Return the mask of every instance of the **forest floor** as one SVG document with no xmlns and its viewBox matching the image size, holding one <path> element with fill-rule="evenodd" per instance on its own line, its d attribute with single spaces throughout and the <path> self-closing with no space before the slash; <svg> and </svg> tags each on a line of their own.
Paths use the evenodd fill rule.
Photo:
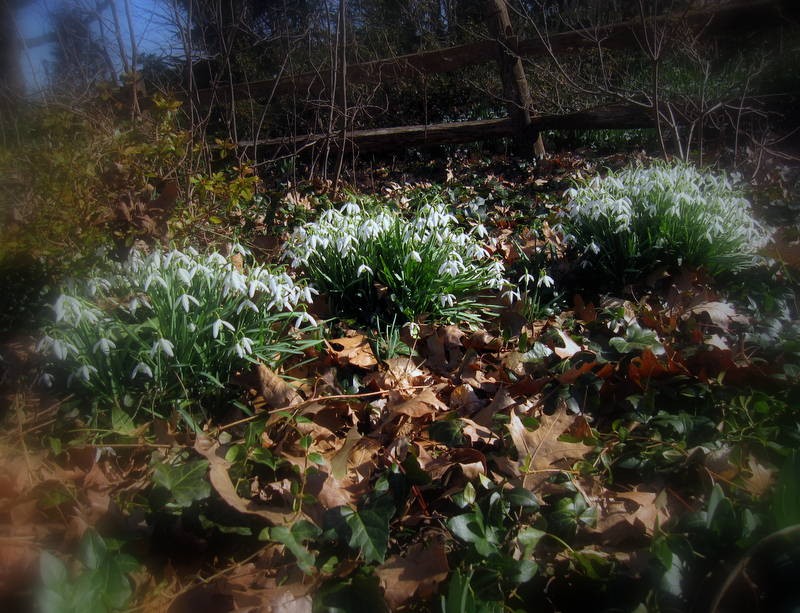
<svg viewBox="0 0 800 613">
<path fill-rule="evenodd" d="M 797 327 L 798 238 L 793 198 L 797 198 L 798 169 L 769 159 L 754 180 L 751 197 L 756 211 L 781 232 L 767 253 L 778 260 L 739 282 L 723 286 L 698 271 L 658 275 L 612 294 L 585 281 L 566 263 L 552 266 L 557 292 L 550 312 L 527 313 L 498 301 L 496 315 L 475 327 L 433 324 L 372 326 L 331 319 L 321 299 L 311 312 L 326 323 L 324 341 L 276 372 L 265 366 L 232 374 L 240 400 L 189 430 L 178 415 L 142 420 L 115 420 L 110 431 L 98 431 L 85 420 L 67 390 L 44 391 L 33 382 L 40 370 L 36 334 L 13 335 L 0 350 L 4 428 L 0 445 L 0 600 L 3 610 L 31 610 L 35 603 L 49 610 L 230 611 L 579 611 L 589 606 L 601 611 L 780 611 L 800 602 L 796 580 L 800 547 L 800 339 Z M 451 160 L 363 166 L 349 189 L 334 195 L 329 181 L 266 183 L 264 194 L 273 205 L 268 216 L 244 208 L 227 212 L 223 224 L 207 223 L 196 230 L 199 244 L 228 233 L 253 248 L 257 258 L 272 261 L 293 225 L 314 217 L 323 202 L 343 203 L 354 193 L 394 202 L 411 193 L 433 194 L 456 208 L 479 207 L 494 240 L 491 248 L 510 271 L 544 245 L 564 250 L 554 227 L 567 189 L 607 168 L 616 170 L 646 155 L 629 153 L 601 156 L 588 152 L 552 155 L 538 163 L 465 155 Z"/>
</svg>

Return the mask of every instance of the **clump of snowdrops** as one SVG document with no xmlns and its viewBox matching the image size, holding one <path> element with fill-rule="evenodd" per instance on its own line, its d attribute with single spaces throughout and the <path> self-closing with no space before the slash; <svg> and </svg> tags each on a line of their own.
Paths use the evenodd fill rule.
<svg viewBox="0 0 800 613">
<path fill-rule="evenodd" d="M 258 266 L 243 267 L 244 258 L 235 261 L 216 252 L 205 256 L 191 248 L 164 252 L 156 250 L 147 256 L 134 249 L 129 260 L 109 275 L 71 283 L 52 306 L 56 320 L 48 326 L 38 348 L 49 358 L 49 371 L 42 375 L 43 384 L 53 385 L 60 374 L 76 395 L 91 400 L 98 411 L 109 407 L 114 415 L 145 413 L 165 416 L 177 410 L 188 420 L 228 395 L 227 380 L 236 369 L 248 368 L 248 363 L 261 361 L 274 367 L 290 355 L 300 353 L 316 340 L 298 338 L 293 329 L 316 324 L 304 307 L 312 300 L 312 289 L 293 280 L 285 271 Z M 236 246 L 233 251 L 247 257 L 245 250 Z"/>
<path fill-rule="evenodd" d="M 397 316 L 413 321 L 423 316 L 442 321 L 478 321 L 481 313 L 489 307 L 480 300 L 489 291 L 505 287 L 502 263 L 491 257 L 481 243 L 487 232 L 482 225 L 476 225 L 467 231 L 457 225 L 456 220 L 442 203 L 426 203 L 409 220 L 387 206 L 367 210 L 354 203 L 347 203 L 340 209 L 328 209 L 315 221 L 296 228 L 284 247 L 284 257 L 307 274 L 319 291 L 327 295 L 332 307 L 340 314 L 353 315 L 368 323 L 382 317 L 388 321 Z"/>
<path fill-rule="evenodd" d="M 592 179 L 588 184 L 567 190 L 569 201 L 563 224 L 569 241 L 582 257 L 581 265 L 609 282 L 624 285 L 660 269 L 701 268 L 713 275 L 742 271 L 759 261 L 755 253 L 769 241 L 769 232 L 753 218 L 750 204 L 727 176 L 699 170 L 688 164 L 655 163 L 648 168 L 634 167 Z"/>
</svg>

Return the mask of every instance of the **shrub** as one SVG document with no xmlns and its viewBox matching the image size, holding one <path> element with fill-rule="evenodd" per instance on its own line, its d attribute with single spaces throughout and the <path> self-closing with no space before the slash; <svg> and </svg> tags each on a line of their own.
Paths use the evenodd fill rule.
<svg viewBox="0 0 800 613">
<path fill-rule="evenodd" d="M 565 216 L 564 225 L 569 241 L 580 254 L 583 266 L 609 281 L 625 285 L 661 268 L 674 269 L 683 267 L 702 268 L 712 275 L 739 271 L 754 265 L 756 251 L 768 242 L 768 233 L 752 216 L 749 204 L 726 176 L 699 171 L 691 165 L 657 163 L 648 168 L 630 168 L 602 179 L 596 177 L 587 185 L 567 190 L 570 200 Z"/>
<path fill-rule="evenodd" d="M 411 321 L 426 314 L 438 320 L 461 321 L 477 321 L 487 306 L 480 303 L 480 296 L 490 289 L 500 289 L 504 284 L 502 263 L 491 258 L 475 236 L 486 233 L 482 226 L 476 226 L 468 233 L 457 227 L 455 219 L 442 204 L 426 204 L 409 220 L 387 207 L 367 211 L 353 203 L 347 203 L 341 210 L 329 209 L 323 213 L 318 221 L 296 228 L 284 248 L 284 256 L 290 260 L 293 267 L 302 267 L 320 291 L 327 294 L 333 308 L 340 313 L 353 314 L 366 321 L 379 317 L 391 318 L 397 314 Z"/>
<path fill-rule="evenodd" d="M 153 252 L 146 256 L 137 251 L 108 278 L 96 277 L 72 285 L 54 303 L 55 322 L 49 326 L 38 347 L 50 358 L 54 373 L 43 374 L 43 382 L 53 384 L 55 372 L 61 372 L 79 396 L 91 398 L 97 408 L 110 407 L 132 414 L 145 410 L 162 416 L 175 408 L 206 407 L 209 400 L 226 395 L 224 381 L 236 369 L 258 360 L 274 366 L 291 354 L 298 354 L 313 341 L 298 341 L 287 334 L 292 323 L 298 327 L 306 320 L 313 321 L 305 312 L 302 304 L 311 301 L 311 289 L 295 282 L 284 272 L 255 265 L 245 272 L 218 253 L 201 255 L 191 248 L 186 251 Z"/>
</svg>

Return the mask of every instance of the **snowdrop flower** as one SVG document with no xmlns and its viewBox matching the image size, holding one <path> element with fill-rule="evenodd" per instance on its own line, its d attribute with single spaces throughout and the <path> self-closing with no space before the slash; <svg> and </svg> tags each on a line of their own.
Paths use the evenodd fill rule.
<svg viewBox="0 0 800 613">
<path fill-rule="evenodd" d="M 243 300 L 238 306 L 236 312 L 238 316 L 244 308 L 248 308 L 256 313 L 260 312 L 257 305 L 248 299 Z"/>
<path fill-rule="evenodd" d="M 79 301 L 73 297 L 63 294 L 58 297 L 52 308 L 54 310 L 56 323 L 66 319 L 70 314 L 77 319 L 73 322 L 76 324 L 80 322 L 82 308 Z"/>
<path fill-rule="evenodd" d="M 309 304 L 313 303 L 313 295 L 317 295 L 320 293 L 316 289 L 310 286 L 306 286 L 301 290 L 301 295 L 304 301 Z"/>
<path fill-rule="evenodd" d="M 168 285 L 161 275 L 155 273 L 151 273 L 146 279 L 143 286 L 143 291 L 147 292 L 154 281 L 161 285 L 165 289 L 169 289 Z"/>
<path fill-rule="evenodd" d="M 542 274 L 537 282 L 537 287 L 541 287 L 543 285 L 549 288 L 554 286 L 554 280 L 550 276 L 546 274 Z"/>
<path fill-rule="evenodd" d="M 361 264 L 358 268 L 356 273 L 357 277 L 361 277 L 363 272 L 364 274 L 365 272 L 369 275 L 374 275 L 373 271 L 369 266 L 365 264 Z"/>
<path fill-rule="evenodd" d="M 594 241 L 592 241 L 588 247 L 588 250 L 594 253 L 595 254 L 599 254 L 601 250 L 600 246 Z"/>
<path fill-rule="evenodd" d="M 132 316 L 135 316 L 137 310 L 140 305 L 150 309 L 152 309 L 152 306 L 146 297 L 142 296 L 136 296 L 131 299 L 128 305 L 128 309 Z"/>
<path fill-rule="evenodd" d="M 185 312 L 189 313 L 190 303 L 192 303 L 196 306 L 199 306 L 199 301 L 194 297 L 188 294 L 182 294 L 177 300 L 178 303 L 180 303 Z"/>
<path fill-rule="evenodd" d="M 77 347 L 73 344 L 67 341 L 63 341 L 59 339 L 54 339 L 51 346 L 54 357 L 61 361 L 66 360 L 70 353 L 77 355 L 79 353 Z"/>
<path fill-rule="evenodd" d="M 347 202 L 342 206 L 341 211 L 343 214 L 353 216 L 358 215 L 361 211 L 359 205 L 353 202 Z"/>
<path fill-rule="evenodd" d="M 534 276 L 527 272 L 520 276 L 517 283 L 527 285 L 535 282 L 538 280 Z"/>
<path fill-rule="evenodd" d="M 37 379 L 37 383 L 42 386 L 46 388 L 52 388 L 55 380 L 53 375 L 51 373 L 43 372 Z"/>
<path fill-rule="evenodd" d="M 240 293 L 244 294 L 248 292 L 246 281 L 246 277 L 236 269 L 230 268 L 223 279 L 223 295 L 227 296 L 233 293 Z"/>
<path fill-rule="evenodd" d="M 54 339 L 48 335 L 45 335 L 37 344 L 35 350 L 40 353 L 45 353 L 51 350 L 54 342 Z"/>
<path fill-rule="evenodd" d="M 520 300 L 520 294 L 518 290 L 509 289 L 501 294 L 501 298 L 511 303 Z"/>
<path fill-rule="evenodd" d="M 85 383 L 89 382 L 92 373 L 97 373 L 97 369 L 91 365 L 82 365 L 71 374 L 68 378 L 67 384 L 70 385 L 73 379 L 77 379 Z"/>
<path fill-rule="evenodd" d="M 109 355 L 111 350 L 117 348 L 114 342 L 110 340 L 105 338 L 101 338 L 94 344 L 92 352 L 96 354 L 99 349 L 104 355 Z"/>
<path fill-rule="evenodd" d="M 197 269 L 195 269 L 191 272 L 185 268 L 182 267 L 177 269 L 177 275 L 180 281 L 187 285 L 187 286 L 191 284 L 193 276 Z"/>
<path fill-rule="evenodd" d="M 259 279 L 254 279 L 250 281 L 248 289 L 248 297 L 253 298 L 257 290 L 265 291 L 269 288 Z"/>
<path fill-rule="evenodd" d="M 452 276 L 457 276 L 464 269 L 464 265 L 459 259 L 451 257 L 458 254 L 453 253 L 450 258 L 439 267 L 438 274 L 441 275 L 446 274 Z"/>
<path fill-rule="evenodd" d="M 153 343 L 150 352 L 150 358 L 155 357 L 156 354 L 160 352 L 164 353 L 166 356 L 171 358 L 174 357 L 174 346 L 172 342 L 164 338 L 160 338 Z"/>
<path fill-rule="evenodd" d="M 249 355 L 253 352 L 252 345 L 252 340 L 247 337 L 242 337 L 234 346 L 231 352 L 235 352 L 239 358 L 243 358 L 245 355 Z"/>
<path fill-rule="evenodd" d="M 480 238 L 484 238 L 488 236 L 488 232 L 484 225 L 483 224 L 479 224 L 473 228 L 473 232 Z"/>
<path fill-rule="evenodd" d="M 406 265 L 410 259 L 411 260 L 418 263 L 421 263 L 422 261 L 420 254 L 415 250 L 413 250 L 406 256 L 405 261 Z"/>
<path fill-rule="evenodd" d="M 299 329 L 304 322 L 308 322 L 312 326 L 316 326 L 317 324 L 316 320 L 309 313 L 305 312 L 301 312 L 297 318 L 294 323 L 294 327 Z"/>
<path fill-rule="evenodd" d="M 351 252 L 353 245 L 353 238 L 350 234 L 346 234 L 336 239 L 336 247 L 340 254 L 345 256 Z"/>
<path fill-rule="evenodd" d="M 442 307 L 449 306 L 453 306 L 455 302 L 456 298 L 453 294 L 444 294 L 439 296 L 440 304 L 441 302 Z"/>
<path fill-rule="evenodd" d="M 217 252 L 214 252 L 208 256 L 208 262 L 213 265 L 220 266 L 224 266 L 228 263 L 224 256 Z"/>
<path fill-rule="evenodd" d="M 134 368 L 131 373 L 130 377 L 132 380 L 136 378 L 137 375 L 141 374 L 149 378 L 153 379 L 153 373 L 151 369 L 147 364 L 143 362 L 139 362 Z"/>
<path fill-rule="evenodd" d="M 214 339 L 218 338 L 221 326 L 223 326 L 228 329 L 232 332 L 235 332 L 235 329 L 233 325 L 226 321 L 221 319 L 217 319 L 212 325 L 212 336 Z"/>
</svg>

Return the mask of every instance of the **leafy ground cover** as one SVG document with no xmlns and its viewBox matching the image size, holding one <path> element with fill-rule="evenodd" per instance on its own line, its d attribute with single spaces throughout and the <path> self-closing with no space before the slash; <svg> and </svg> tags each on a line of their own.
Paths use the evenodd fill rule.
<svg viewBox="0 0 800 613">
<path fill-rule="evenodd" d="M 800 600 L 795 583 L 800 545 L 800 383 L 800 334 L 797 327 L 796 268 L 771 260 L 722 278 L 690 266 L 644 267 L 617 286 L 590 284 L 558 226 L 568 208 L 567 189 L 631 162 L 624 156 L 595 160 L 553 155 L 536 167 L 500 160 L 459 160 L 446 170 L 422 163 L 417 170 L 442 181 L 402 180 L 387 167 L 383 184 L 334 196 L 325 184 L 271 185 L 249 205 L 214 211 L 202 225 L 250 247 L 268 269 L 233 252 L 212 257 L 183 250 L 155 269 L 76 293 L 59 307 L 42 348 L 68 368 L 49 390 L 35 382 L 52 369 L 35 347 L 45 332 L 7 342 L 2 351 L 6 422 L 0 478 L 2 598 L 7 610 L 103 610 L 445 611 L 616 611 L 788 610 Z M 438 287 L 431 304 L 408 308 L 416 254 L 434 259 L 435 245 L 417 245 L 391 235 L 387 244 L 350 263 L 379 316 L 371 318 L 315 296 L 307 311 L 320 327 L 308 332 L 302 265 L 286 279 L 271 268 L 293 228 L 315 222 L 322 210 L 356 202 L 339 215 L 388 210 L 406 220 L 430 202 L 441 208 L 442 223 L 503 267 L 507 281 L 481 300 L 480 319 L 450 316 Z M 100 391 L 85 387 L 113 357 L 120 375 Z M 210 390 L 226 392 L 201 410 L 186 401 Z M 447 273 L 449 245 L 424 278 Z M 84 336 L 82 344 L 59 326 L 68 314 Z M 279 281 L 292 297 L 274 312 Z M 770 244 L 771 255 L 782 256 L 792 245 Z M 773 188 L 791 201 L 788 180 Z M 204 383 L 197 391 L 184 384 L 199 374 Z M 275 343 L 257 346 L 268 328 Z M 136 341 L 136 351 L 121 353 L 122 344 Z M 162 373 L 164 394 L 151 393 Z M 314 266 L 321 267 L 336 254 L 327 253 Z M 771 210 L 752 198 L 768 220 Z M 131 313 L 132 300 L 149 302 Z M 198 362 L 218 368 L 199 372 Z"/>
</svg>

